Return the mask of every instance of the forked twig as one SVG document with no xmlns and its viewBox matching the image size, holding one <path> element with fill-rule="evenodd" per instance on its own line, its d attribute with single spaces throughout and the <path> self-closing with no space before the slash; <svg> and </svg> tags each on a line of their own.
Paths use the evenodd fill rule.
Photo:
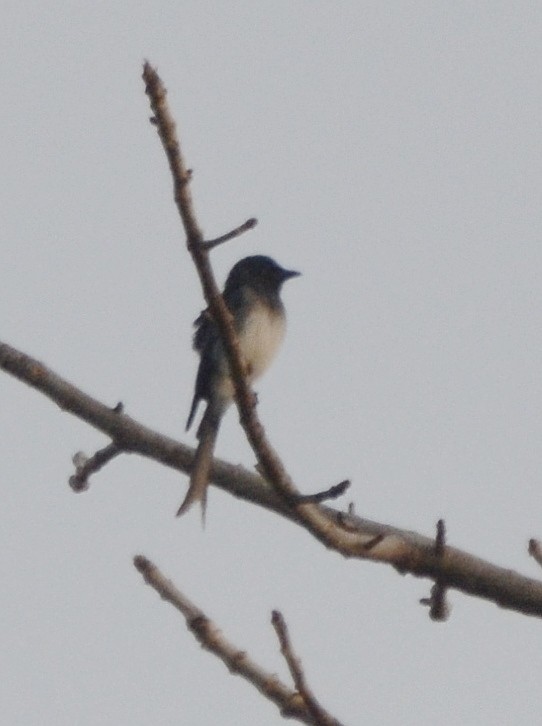
<svg viewBox="0 0 542 726">
<path fill-rule="evenodd" d="M 338 721 L 317 721 L 301 694 L 284 685 L 276 675 L 265 670 L 251 659 L 247 653 L 239 649 L 226 639 L 215 623 L 199 608 L 186 597 L 171 581 L 167 579 L 153 563 L 144 556 L 139 555 L 134 558 L 134 564 L 145 580 L 161 597 L 181 612 L 185 619 L 187 627 L 202 646 L 222 660 L 232 673 L 238 674 L 255 687 L 267 698 L 277 705 L 283 715 L 314 726 L 322 724 L 340 726 Z"/>
</svg>

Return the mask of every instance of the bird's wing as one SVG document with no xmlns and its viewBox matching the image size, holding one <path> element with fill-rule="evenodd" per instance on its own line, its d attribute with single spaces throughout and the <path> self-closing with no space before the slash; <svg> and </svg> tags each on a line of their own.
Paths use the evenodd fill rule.
<svg viewBox="0 0 542 726">
<path fill-rule="evenodd" d="M 204 309 L 194 322 L 195 331 L 193 337 L 193 349 L 201 355 L 207 345 L 210 338 L 216 335 L 214 322 L 210 313 L 209 309 Z"/>
<path fill-rule="evenodd" d="M 209 400 L 212 393 L 210 389 L 217 373 L 217 361 L 223 357 L 220 353 L 222 344 L 221 339 L 209 309 L 203 310 L 194 322 L 195 331 L 193 338 L 193 349 L 200 354 L 200 362 L 196 379 L 195 390 L 186 426 L 186 431 L 191 427 L 200 400 Z M 223 299 L 236 321 L 245 304 L 245 292 L 233 289 Z"/>
<path fill-rule="evenodd" d="M 209 386 L 212 379 L 213 372 L 214 358 L 212 354 L 212 349 L 216 344 L 218 338 L 218 334 L 211 315 L 208 309 L 204 309 L 200 314 L 194 323 L 195 330 L 193 338 L 193 349 L 200 354 L 200 361 L 197 374 L 194 394 L 186 426 L 186 431 L 190 428 L 197 410 L 199 402 L 203 399 L 208 400 L 210 395 Z"/>
</svg>

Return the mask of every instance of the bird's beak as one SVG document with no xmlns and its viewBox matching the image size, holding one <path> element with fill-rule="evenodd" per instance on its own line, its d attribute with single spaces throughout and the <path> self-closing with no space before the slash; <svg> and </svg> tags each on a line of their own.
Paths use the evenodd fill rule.
<svg viewBox="0 0 542 726">
<path fill-rule="evenodd" d="M 284 281 L 289 279 L 292 278 L 300 276 L 301 274 L 300 272 L 291 270 L 283 270 L 283 277 Z"/>
</svg>

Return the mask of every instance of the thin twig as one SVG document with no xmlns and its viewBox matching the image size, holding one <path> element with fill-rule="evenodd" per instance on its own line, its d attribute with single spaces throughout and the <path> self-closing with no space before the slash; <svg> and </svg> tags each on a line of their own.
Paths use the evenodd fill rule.
<svg viewBox="0 0 542 726">
<path fill-rule="evenodd" d="M 444 549 L 446 542 L 446 528 L 444 519 L 439 519 L 436 526 L 435 549 L 435 553 L 437 557 L 442 557 L 444 553 Z"/>
<path fill-rule="evenodd" d="M 285 659 L 297 690 L 302 697 L 306 705 L 309 712 L 312 716 L 316 725 L 323 726 L 341 726 L 340 722 L 329 714 L 319 703 L 309 687 L 300 660 L 294 652 L 290 638 L 287 625 L 283 616 L 278 610 L 273 610 L 271 622 L 276 632 L 280 645 L 281 653 Z"/>
<path fill-rule="evenodd" d="M 99 450 L 92 456 L 88 458 L 80 451 L 73 458 L 73 462 L 76 467 L 76 473 L 70 477 L 69 484 L 72 489 L 77 492 L 85 491 L 89 487 L 88 477 L 103 468 L 107 463 L 117 456 L 122 453 L 122 449 L 114 441 L 105 447 Z"/>
<path fill-rule="evenodd" d="M 223 661 L 231 673 L 240 675 L 280 709 L 282 715 L 294 718 L 303 723 L 317 725 L 324 722 L 316 721 L 307 703 L 300 694 L 283 684 L 276 675 L 263 669 L 246 652 L 241 650 L 228 641 L 214 622 L 199 608 L 194 604 L 169 580 L 165 577 L 155 565 L 144 556 L 139 555 L 134 558 L 134 564 L 145 580 L 161 597 L 181 612 L 185 619 L 187 627 L 202 646 Z M 335 720 L 328 723 L 339 725 Z"/>
<path fill-rule="evenodd" d="M 429 598 L 422 598 L 420 601 L 421 604 L 429 607 L 429 615 L 432 620 L 438 622 L 443 622 L 448 619 L 450 610 L 446 600 L 446 594 L 447 588 L 445 583 L 439 578 L 437 578 L 431 589 Z M 436 557 L 441 558 L 444 556 L 446 540 L 446 531 L 444 519 L 439 519 L 436 526 L 435 549 L 435 553 Z"/>
<path fill-rule="evenodd" d="M 237 237 L 254 228 L 257 224 L 257 218 L 250 218 L 240 226 L 229 232 L 213 240 L 205 241 L 202 244 L 205 250 L 209 251 L 217 246 Z"/>
<path fill-rule="evenodd" d="M 351 483 L 349 480 L 345 480 L 324 491 L 305 495 L 298 495 L 295 499 L 295 503 L 301 504 L 302 503 L 320 503 L 329 500 L 337 499 L 344 494 L 346 490 L 350 487 Z"/>
</svg>

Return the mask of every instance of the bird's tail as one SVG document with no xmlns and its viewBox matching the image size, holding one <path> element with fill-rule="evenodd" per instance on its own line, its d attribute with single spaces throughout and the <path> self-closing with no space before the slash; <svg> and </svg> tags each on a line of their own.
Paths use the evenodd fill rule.
<svg viewBox="0 0 542 726">
<path fill-rule="evenodd" d="M 188 491 L 177 513 L 177 517 L 187 511 L 194 502 L 200 501 L 202 509 L 202 519 L 205 523 L 205 515 L 209 474 L 221 417 L 212 406 L 208 405 L 200 424 L 197 433 L 199 441 L 192 464 Z"/>
</svg>

